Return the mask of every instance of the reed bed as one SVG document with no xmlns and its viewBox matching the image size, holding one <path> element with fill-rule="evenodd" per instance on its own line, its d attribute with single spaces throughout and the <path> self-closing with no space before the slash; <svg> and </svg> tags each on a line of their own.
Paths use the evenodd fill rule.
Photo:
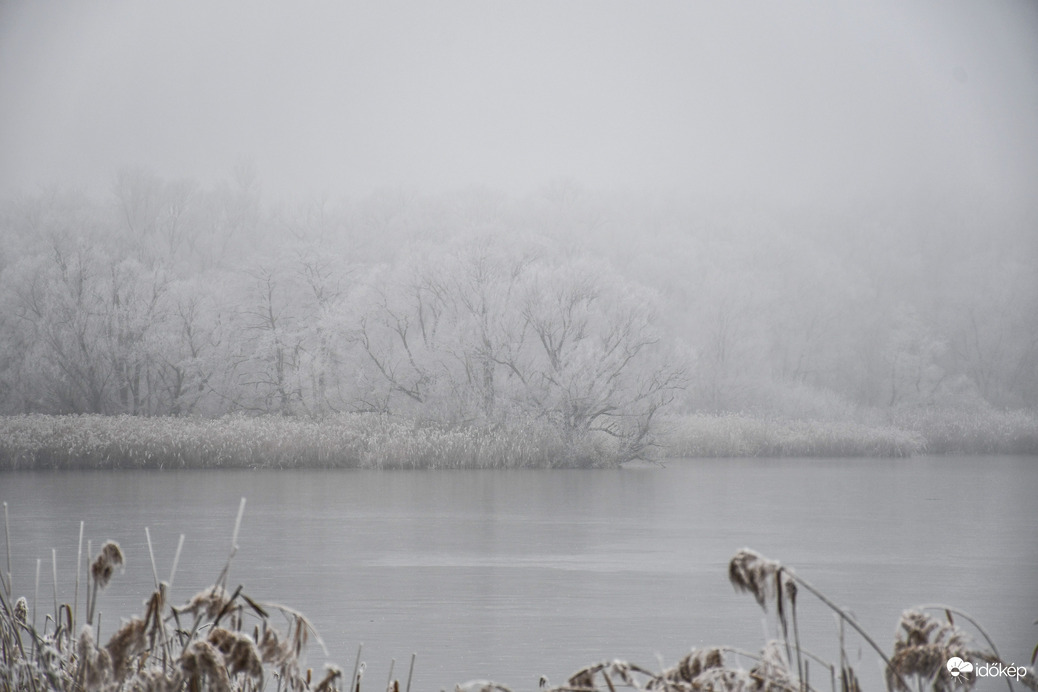
<svg viewBox="0 0 1038 692">
<path fill-rule="evenodd" d="M 219 692 L 360 692 L 362 688 L 379 690 L 379 682 L 365 682 L 361 647 L 351 669 L 329 664 L 318 674 L 305 663 L 310 641 L 324 647 L 305 615 L 281 604 L 261 602 L 239 586 L 229 591 L 229 576 L 245 505 L 243 497 L 236 520 L 228 560 L 215 582 L 181 605 L 170 604 L 169 595 L 179 560 L 179 548 L 168 580 L 160 580 L 146 527 L 155 585 L 144 601 L 144 614 L 129 617 L 101 644 L 98 596 L 117 579 L 124 556 L 118 544 L 106 541 L 95 556 L 82 560 L 83 525 L 72 600 L 61 602 L 55 585 L 52 611 L 39 620 L 36 608 L 52 604 L 39 596 L 39 579 L 31 601 L 12 592 L 10 574 L 10 528 L 4 511 L 8 551 L 7 572 L 0 571 L 0 692 L 199 692 L 204 689 Z M 849 652 L 865 645 L 883 664 L 887 692 L 969 692 L 978 678 L 952 666 L 951 661 L 995 664 L 1012 670 L 1006 681 L 1011 692 L 1014 681 L 1037 691 L 1034 656 L 1028 668 L 1004 662 L 987 633 L 969 615 L 944 605 L 917 607 L 904 611 L 898 623 L 892 648 L 887 652 L 851 615 L 793 570 L 746 548 L 737 552 L 728 565 L 728 580 L 737 590 L 750 594 L 764 610 L 774 635 L 756 654 L 722 646 L 693 649 L 672 667 L 646 666 L 618 659 L 583 666 L 557 687 L 542 676 L 539 686 L 549 692 L 617 692 L 618 688 L 646 692 L 862 692 Z M 807 596 L 835 614 L 838 661 L 825 661 L 801 643 L 799 623 Z M 478 679 L 456 685 L 455 692 L 512 692 L 507 684 Z M 405 681 L 395 676 L 391 665 L 384 692 L 410 692 L 415 660 L 413 653 Z"/>
<path fill-rule="evenodd" d="M 210 468 L 525 468 L 578 467 L 619 464 L 619 449 L 608 440 L 589 436 L 567 436 L 552 426 L 532 420 L 519 419 L 503 426 L 420 424 L 375 415 L 355 414 L 317 420 L 274 416 L 227 416 L 220 419 L 83 415 L 63 416 L 32 415 L 0 417 L 0 470 L 149 468 L 158 469 Z"/>
<path fill-rule="evenodd" d="M 668 455 L 674 457 L 905 457 L 924 452 L 928 447 L 926 439 L 919 433 L 892 425 L 870 426 L 852 422 L 765 418 L 736 414 L 692 415 L 668 420 L 663 431 L 663 447 Z"/>
<path fill-rule="evenodd" d="M 372 414 L 347 414 L 318 420 L 277 416 L 205 418 L 80 415 L 28 415 L 0 417 L 0 470 L 100 469 L 271 468 L 367 468 L 386 469 L 610 467 L 626 461 L 617 442 L 603 433 L 569 434 L 549 422 L 518 417 L 500 424 L 464 424 L 422 423 Z M 884 424 L 760 417 L 740 414 L 690 415 L 663 420 L 653 455 L 671 457 L 905 457 L 917 454 L 1038 454 L 1038 414 L 1031 412 L 960 411 L 929 409 L 895 411 Z"/>
<path fill-rule="evenodd" d="M 951 409 L 926 408 L 898 410 L 892 417 L 893 423 L 901 429 L 913 432 L 926 440 L 926 452 L 936 454 L 1038 454 L 1038 411 L 1001 411 L 990 409 L 962 411 Z"/>
</svg>

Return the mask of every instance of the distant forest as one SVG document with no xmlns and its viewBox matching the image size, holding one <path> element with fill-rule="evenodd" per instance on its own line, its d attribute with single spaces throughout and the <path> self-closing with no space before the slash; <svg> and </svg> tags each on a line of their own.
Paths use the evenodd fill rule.
<svg viewBox="0 0 1038 692">
<path fill-rule="evenodd" d="M 559 182 L 522 198 L 482 189 L 430 196 L 392 188 L 360 199 L 281 202 L 264 198 L 254 175 L 245 167 L 212 187 L 128 169 L 115 176 L 110 194 L 92 197 L 59 188 L 5 200 L 0 208 L 0 412 L 218 416 L 235 411 L 315 417 L 362 411 L 446 424 L 504 421 L 513 416 L 541 417 L 571 429 L 631 433 L 662 412 L 734 412 L 795 417 L 852 419 L 889 408 L 1013 409 L 1038 407 L 1038 229 L 1033 218 L 1020 218 L 971 198 L 880 200 L 837 209 L 768 208 L 667 195 L 601 192 Z"/>
</svg>

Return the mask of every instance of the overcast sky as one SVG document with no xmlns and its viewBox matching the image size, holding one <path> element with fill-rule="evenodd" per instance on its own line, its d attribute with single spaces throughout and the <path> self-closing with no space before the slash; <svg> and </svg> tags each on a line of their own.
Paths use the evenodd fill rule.
<svg viewBox="0 0 1038 692">
<path fill-rule="evenodd" d="M 227 176 L 237 161 L 252 161 L 265 191 L 292 194 L 364 194 L 380 186 L 399 185 L 432 192 L 481 184 L 520 194 L 561 178 L 598 188 L 661 188 L 678 192 L 799 203 L 935 189 L 958 193 L 967 189 L 1020 201 L 1038 195 L 1038 3 L 1033 0 L 747 1 L 614 2 L 590 1 L 227 2 L 88 0 L 0 1 L 0 194 L 53 182 L 106 191 L 119 166 L 140 165 L 168 177 L 189 176 L 206 183 Z"/>
</svg>

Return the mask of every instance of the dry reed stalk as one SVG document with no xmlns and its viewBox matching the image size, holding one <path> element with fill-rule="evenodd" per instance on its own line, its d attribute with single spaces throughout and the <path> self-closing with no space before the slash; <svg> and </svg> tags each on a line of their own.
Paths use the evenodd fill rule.
<svg viewBox="0 0 1038 692">
<path fill-rule="evenodd" d="M 57 594 L 57 572 L 56 549 L 52 548 L 52 576 L 54 614 L 57 619 L 59 612 Z"/>
<path fill-rule="evenodd" d="M 363 647 L 363 643 L 359 643 L 358 650 L 356 655 L 355 664 L 351 678 L 350 685 L 348 692 L 354 692 L 357 684 L 359 672 L 362 664 L 361 661 L 361 655 Z"/>
<path fill-rule="evenodd" d="M 11 553 L 11 545 L 7 502 L 3 502 L 7 565 L 6 580 L 0 580 L 0 584 L 5 589 L 7 598 L 11 599 L 13 587 L 12 580 Z"/>
<path fill-rule="evenodd" d="M 472 680 L 465 683 L 456 685 L 455 692 L 511 692 L 510 688 L 504 685 L 488 680 Z"/>
<path fill-rule="evenodd" d="M 80 525 L 75 573 L 75 585 L 73 609 L 72 610 L 74 623 L 78 615 L 78 600 L 80 581 L 80 571 L 82 560 L 83 537 L 85 525 L 85 522 L 81 520 Z"/>
<path fill-rule="evenodd" d="M 162 615 L 167 599 L 168 585 L 161 582 L 159 587 L 148 600 L 145 618 L 145 625 L 148 632 L 149 650 L 155 651 L 157 642 L 161 647 L 163 666 L 165 670 L 167 661 L 172 658 L 172 647 L 167 635 L 165 624 Z"/>
<path fill-rule="evenodd" d="M 153 549 L 149 527 L 145 526 L 146 539 L 148 547 L 150 562 L 153 572 L 154 581 L 156 590 L 159 588 L 159 581 Z"/>
<path fill-rule="evenodd" d="M 416 656 L 416 652 L 413 652 L 411 658 L 405 692 L 410 692 L 412 678 Z"/>
<path fill-rule="evenodd" d="M 172 587 L 175 575 L 183 547 L 185 536 L 184 534 L 180 534 L 177 549 L 174 558 L 169 580 L 169 586 Z"/>
<path fill-rule="evenodd" d="M 37 605 L 39 585 L 41 565 L 41 559 L 37 558 L 36 567 L 34 593 L 32 608 L 32 628 L 36 630 L 36 621 Z"/>
<path fill-rule="evenodd" d="M 233 560 L 238 550 L 238 536 L 246 503 L 246 498 L 242 497 L 240 503 L 232 535 L 231 549 L 227 561 L 216 582 L 216 583 L 225 588 L 229 575 L 229 571 Z"/>
<path fill-rule="evenodd" d="M 840 688 L 841 692 L 861 692 L 860 684 L 852 667 L 848 665 L 842 668 L 840 680 L 841 684 Z"/>
</svg>

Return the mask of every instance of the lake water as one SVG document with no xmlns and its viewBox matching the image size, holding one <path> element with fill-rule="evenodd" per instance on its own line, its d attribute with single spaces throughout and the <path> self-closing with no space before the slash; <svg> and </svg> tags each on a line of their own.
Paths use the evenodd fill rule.
<svg viewBox="0 0 1038 692">
<path fill-rule="evenodd" d="M 394 657 L 397 677 L 405 680 L 411 653 L 417 652 L 413 691 L 439 690 L 473 678 L 490 678 L 519 689 L 535 689 L 542 673 L 557 685 L 586 664 L 620 657 L 655 669 L 660 658 L 669 666 L 691 648 L 725 644 L 757 651 L 773 626 L 749 595 L 735 593 L 726 578 L 727 561 L 744 546 L 789 565 L 834 600 L 849 609 L 889 652 L 900 611 L 915 604 L 944 603 L 966 610 L 986 627 L 1006 659 L 1023 665 L 1038 639 L 1038 457 L 925 457 L 906 460 L 670 460 L 665 468 L 555 471 L 405 471 L 0 473 L 0 498 L 10 506 L 15 591 L 31 598 L 37 557 L 43 559 L 40 615 L 52 607 L 51 548 L 57 548 L 59 600 L 70 601 L 80 519 L 96 550 L 106 538 L 120 541 L 129 563 L 101 598 L 102 626 L 110 635 L 117 617 L 140 612 L 153 580 L 144 530 L 149 526 L 161 577 L 168 578 L 179 534 L 187 535 L 174 586 L 174 602 L 181 602 L 214 580 L 226 559 L 240 497 L 248 500 L 230 581 L 256 599 L 287 604 L 307 613 L 325 639 L 329 655 L 313 650 L 308 658 L 316 673 L 330 659 L 349 672 L 359 643 L 367 666 L 363 689 L 381 690 Z M 828 609 L 804 593 L 800 605 L 803 644 L 829 660 L 836 660 L 836 625 Z M 867 688 L 881 688 L 878 662 L 849 634 Z M 821 670 L 812 670 L 812 681 L 827 690 Z"/>
</svg>

